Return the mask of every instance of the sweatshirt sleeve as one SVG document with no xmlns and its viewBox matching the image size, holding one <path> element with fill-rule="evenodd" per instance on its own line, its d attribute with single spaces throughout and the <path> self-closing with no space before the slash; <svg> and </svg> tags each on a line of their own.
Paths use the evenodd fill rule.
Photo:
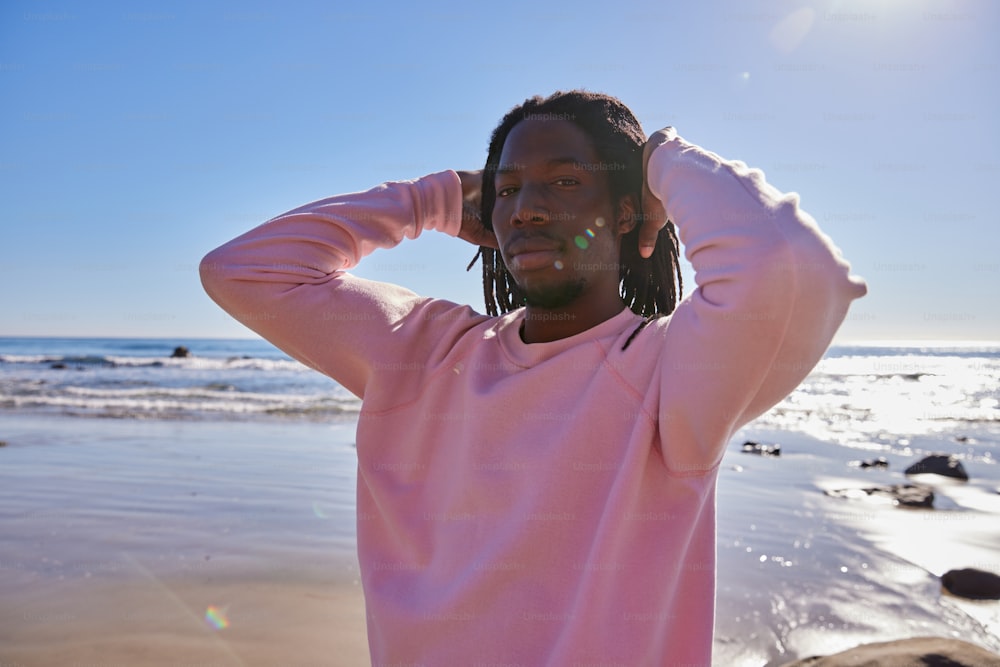
<svg viewBox="0 0 1000 667">
<path fill-rule="evenodd" d="M 674 134 L 650 156 L 647 173 L 650 189 L 664 204 L 668 218 L 676 224 L 685 254 L 695 270 L 696 289 L 679 304 L 666 324 L 659 421 L 665 461 L 676 472 L 695 472 L 716 466 L 735 431 L 779 402 L 801 382 L 823 355 L 845 315 L 851 301 L 866 294 L 865 282 L 849 275 L 849 266 L 809 215 L 800 209 L 797 194 L 783 194 L 764 181 L 764 173 L 736 161 L 729 161 L 689 143 Z"/>
<path fill-rule="evenodd" d="M 438 230 L 456 236 L 461 226 L 462 199 L 461 184 L 455 171 L 436 173 L 414 181 L 386 183 L 365 192 L 342 195 L 320 200 L 285 213 L 238 237 L 209 253 L 201 262 L 200 272 L 205 291 L 228 313 L 297 360 L 332 377 L 360 398 L 375 368 L 391 368 L 400 361 L 392 356 L 431 354 L 432 336 L 426 336 L 427 322 L 461 322 L 462 316 L 442 317 L 440 311 L 460 308 L 454 304 L 422 298 L 404 288 L 354 277 L 345 271 L 357 265 L 361 258 L 379 248 L 391 248 L 406 238 L 416 238 L 425 230 Z"/>
</svg>

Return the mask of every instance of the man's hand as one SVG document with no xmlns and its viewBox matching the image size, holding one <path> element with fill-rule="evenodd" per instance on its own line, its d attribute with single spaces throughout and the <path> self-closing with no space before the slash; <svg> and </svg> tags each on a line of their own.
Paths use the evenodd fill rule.
<svg viewBox="0 0 1000 667">
<path fill-rule="evenodd" d="M 638 239 L 639 247 L 639 253 L 642 258 L 649 258 L 654 250 L 659 232 L 668 222 L 663 204 L 651 191 L 648 184 L 648 161 L 656 147 L 673 139 L 676 135 L 675 130 L 670 126 L 652 133 L 644 145 L 643 154 L 643 187 L 641 207 L 640 231 Z"/>
<path fill-rule="evenodd" d="M 480 219 L 482 175 L 481 169 L 474 171 L 456 171 L 462 183 L 463 199 L 463 210 L 461 227 L 458 237 L 465 240 L 474 245 L 498 249 L 498 243 L 495 234 L 484 227 Z"/>
</svg>

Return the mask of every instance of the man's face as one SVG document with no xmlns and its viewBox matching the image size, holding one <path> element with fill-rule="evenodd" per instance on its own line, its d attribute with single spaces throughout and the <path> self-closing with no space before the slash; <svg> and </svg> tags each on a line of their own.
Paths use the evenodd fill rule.
<svg viewBox="0 0 1000 667">
<path fill-rule="evenodd" d="M 500 158 L 500 167 L 495 178 L 496 196 L 492 217 L 493 226 L 505 264 L 531 305 L 550 309 L 563 307 L 592 296 L 607 298 L 609 289 L 617 295 L 619 279 L 619 212 L 610 195 L 608 169 L 620 166 L 602 164 L 587 135 L 575 124 L 566 120 L 525 119 L 515 126 L 506 139 Z"/>
</svg>

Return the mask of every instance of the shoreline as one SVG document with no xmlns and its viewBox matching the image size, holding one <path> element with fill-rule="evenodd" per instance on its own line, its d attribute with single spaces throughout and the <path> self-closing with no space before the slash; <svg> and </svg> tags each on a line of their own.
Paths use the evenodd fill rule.
<svg viewBox="0 0 1000 667">
<path fill-rule="evenodd" d="M 901 471 L 923 454 L 901 448 L 899 453 L 852 450 L 799 433 L 750 427 L 743 428 L 730 443 L 719 474 L 718 577 L 715 664 L 731 667 L 776 667 L 796 659 L 835 653 L 861 644 L 927 635 L 960 638 L 1000 653 L 1000 602 L 966 600 L 942 593 L 939 578 L 945 571 L 975 565 L 1000 574 L 1000 536 L 993 527 L 1000 523 L 1000 496 L 992 492 L 1000 480 L 1000 466 L 979 462 L 968 465 L 971 481 L 963 484 L 935 476 L 905 478 Z M 824 490 L 916 482 L 932 485 L 938 497 L 937 509 L 921 510 L 898 507 L 882 502 L 829 497 Z M 743 438 L 782 445 L 781 457 L 762 457 L 738 452 Z M 890 462 L 889 470 L 851 468 L 848 461 L 884 455 Z"/>
<path fill-rule="evenodd" d="M 0 494 L 0 515 L 6 528 L 0 551 L 0 665 L 103 664 L 304 665 L 368 664 L 363 597 L 359 581 L 354 528 L 356 459 L 353 422 L 202 422 L 16 417 L 4 421 Z M 977 603 L 942 595 L 938 579 L 945 569 L 974 565 L 1000 572 L 1000 536 L 988 530 L 1000 516 L 1000 467 L 987 458 L 969 461 L 970 483 L 934 482 L 941 510 L 911 510 L 823 495 L 825 489 L 902 482 L 902 469 L 921 453 L 908 446 L 863 452 L 797 432 L 749 426 L 735 435 L 721 464 L 718 499 L 718 577 L 715 664 L 730 667 L 773 667 L 809 655 L 833 653 L 864 643 L 921 635 L 957 636 L 1000 652 L 1000 602 Z M 782 444 L 781 457 L 760 457 L 739 452 L 743 439 Z M 848 460 L 880 455 L 891 459 L 888 471 L 851 468 Z"/>
</svg>

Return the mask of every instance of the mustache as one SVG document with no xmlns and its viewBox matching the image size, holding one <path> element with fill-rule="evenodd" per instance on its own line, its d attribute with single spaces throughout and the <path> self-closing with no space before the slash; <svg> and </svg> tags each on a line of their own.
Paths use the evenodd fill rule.
<svg viewBox="0 0 1000 667">
<path fill-rule="evenodd" d="M 543 240 L 556 247 L 561 250 L 566 244 L 566 240 L 562 237 L 543 229 L 539 229 L 528 233 L 522 233 L 514 236 L 507 241 L 503 248 L 505 254 L 510 254 L 510 248 L 516 244 L 524 242 L 530 242 L 538 240 Z"/>
</svg>

